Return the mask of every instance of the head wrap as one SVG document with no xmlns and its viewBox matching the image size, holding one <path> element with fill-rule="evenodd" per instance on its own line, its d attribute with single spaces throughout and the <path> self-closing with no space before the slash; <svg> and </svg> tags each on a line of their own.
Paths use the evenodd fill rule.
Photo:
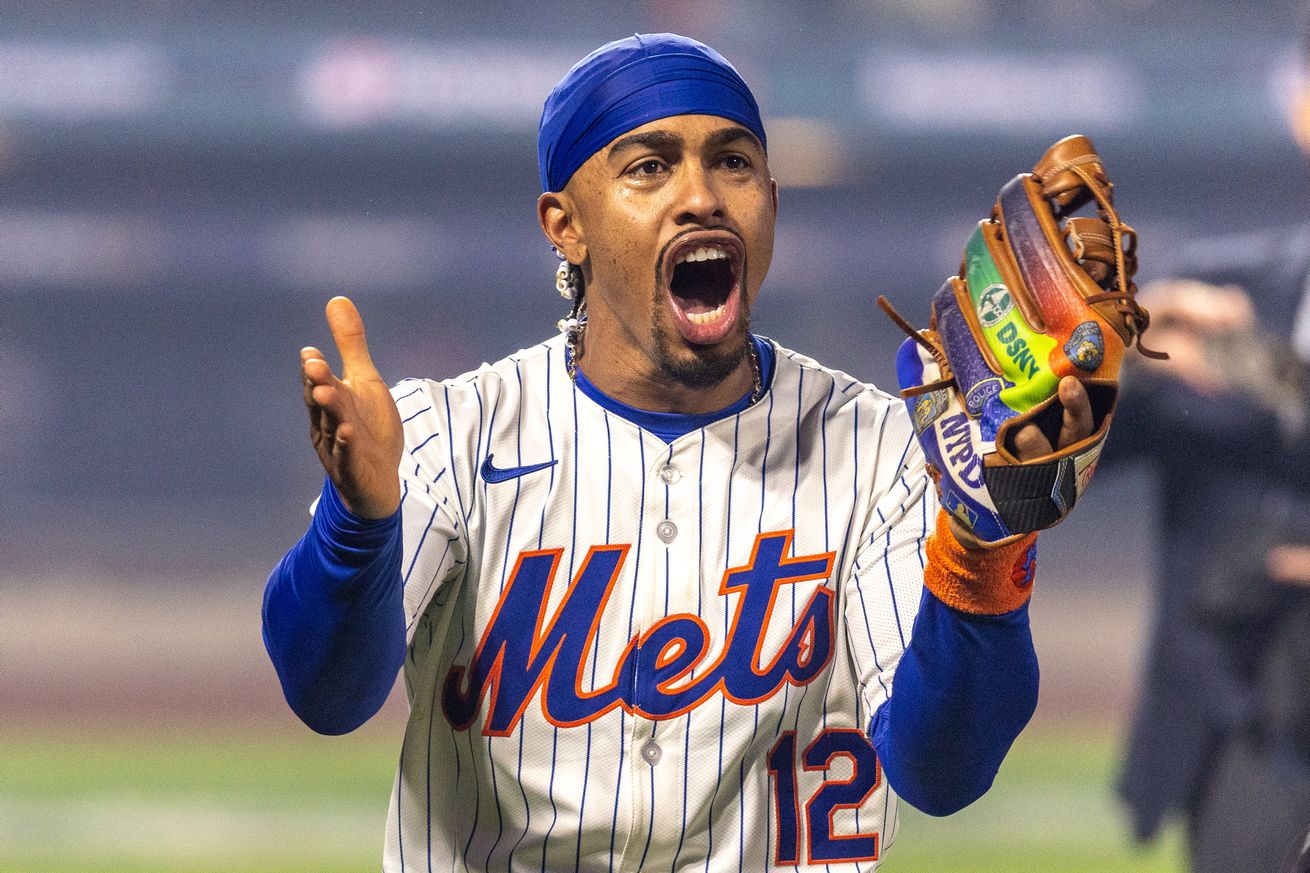
<svg viewBox="0 0 1310 873">
<path fill-rule="evenodd" d="M 540 123 L 538 141 L 539 172 L 543 191 L 561 191 L 578 168 L 590 157 L 618 136 L 656 119 L 685 114 L 713 115 L 736 121 L 752 131 L 763 146 L 766 138 L 755 99 L 741 76 L 717 51 L 697 41 L 671 33 L 636 35 L 606 44 L 581 60 L 563 78 L 547 98 Z"/>
</svg>

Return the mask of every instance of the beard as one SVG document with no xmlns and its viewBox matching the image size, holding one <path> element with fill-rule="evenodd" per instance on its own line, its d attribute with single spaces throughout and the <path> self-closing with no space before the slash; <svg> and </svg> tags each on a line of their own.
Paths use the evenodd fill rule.
<svg viewBox="0 0 1310 873">
<path fill-rule="evenodd" d="M 713 346 L 689 346 L 674 327 L 661 321 L 659 299 L 652 320 L 652 334 L 655 340 L 655 359 L 661 371 L 681 386 L 692 389 L 706 389 L 720 384 L 734 372 L 750 354 L 749 309 L 743 296 L 742 307 L 737 326 L 727 338 Z"/>
</svg>

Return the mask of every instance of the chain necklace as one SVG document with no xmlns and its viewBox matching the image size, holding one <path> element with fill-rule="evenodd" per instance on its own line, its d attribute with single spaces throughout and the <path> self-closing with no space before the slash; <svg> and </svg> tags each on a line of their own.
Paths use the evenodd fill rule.
<svg viewBox="0 0 1310 873">
<path fill-rule="evenodd" d="M 586 322 L 585 315 L 580 319 L 567 319 L 563 322 L 565 335 L 565 356 L 566 370 L 572 382 L 576 385 L 578 348 Z M 753 383 L 750 399 L 750 406 L 759 401 L 763 397 L 762 369 L 754 341 L 748 337 L 747 344 L 753 379 Z"/>
<path fill-rule="evenodd" d="M 750 401 L 751 406 L 763 397 L 762 370 L 755 343 L 752 339 L 748 337 L 747 344 L 752 369 L 753 381 L 753 386 Z"/>
</svg>

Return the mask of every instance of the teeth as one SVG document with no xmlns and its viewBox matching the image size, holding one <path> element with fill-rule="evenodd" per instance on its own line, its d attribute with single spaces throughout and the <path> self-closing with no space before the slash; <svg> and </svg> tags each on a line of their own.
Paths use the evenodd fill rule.
<svg viewBox="0 0 1310 873">
<path fill-rule="evenodd" d="M 726 304 L 721 304 L 715 309 L 710 311 L 698 313 L 686 313 L 687 318 L 693 323 L 703 325 L 712 323 L 717 320 L 723 313 Z"/>
<path fill-rule="evenodd" d="M 684 252 L 674 263 L 679 264 L 686 262 L 696 262 L 709 260 L 724 259 L 728 257 L 727 253 L 722 249 L 716 246 L 702 247 Z"/>
</svg>

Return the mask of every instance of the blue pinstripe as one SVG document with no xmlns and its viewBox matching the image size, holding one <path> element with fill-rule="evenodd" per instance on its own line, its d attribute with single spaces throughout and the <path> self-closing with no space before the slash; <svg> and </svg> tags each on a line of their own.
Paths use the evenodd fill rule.
<svg viewBox="0 0 1310 873">
<path fill-rule="evenodd" d="M 426 826 L 426 852 L 428 873 L 432 872 L 432 834 L 431 783 L 432 765 L 431 761 L 432 735 L 434 716 L 434 708 L 430 707 L 427 738 L 427 743 L 425 751 L 427 762 L 425 770 L 425 777 Z"/>
<path fill-rule="evenodd" d="M 573 470 L 574 470 L 571 545 L 569 555 L 569 579 L 573 579 L 574 561 L 577 549 L 578 505 L 578 483 L 577 478 L 579 466 L 580 440 L 581 435 L 578 425 L 578 391 L 575 386 L 572 397 L 574 449 Z M 575 871 L 580 869 L 580 857 L 587 788 L 589 778 L 592 730 L 588 722 L 587 732 L 586 761 L 582 783 L 582 793 L 579 807 L 578 826 L 575 855 Z"/>
<path fill-rule="evenodd" d="M 726 721 L 726 698 L 720 697 L 721 708 L 720 717 L 718 765 L 715 787 L 710 804 L 710 823 L 705 868 L 708 873 L 710 860 L 713 855 L 713 839 L 714 805 L 718 795 L 723 773 L 723 760 L 724 736 Z M 731 519 L 732 511 L 732 486 L 738 458 L 739 442 L 740 414 L 734 416 L 733 459 L 728 470 L 726 505 L 726 516 Z M 727 525 L 725 532 L 725 567 L 731 566 L 731 525 Z M 729 632 L 729 617 L 726 608 L 724 614 L 724 635 L 725 645 Z"/>
<path fill-rule="evenodd" d="M 400 775 L 403 771 L 403 765 L 408 737 L 408 731 L 402 741 L 402 745 L 397 767 L 396 793 L 396 814 L 399 857 L 402 873 L 404 873 L 405 865 L 403 835 L 403 820 L 401 814 L 401 788 Z"/>
<path fill-rule="evenodd" d="M 545 873 L 547 852 L 550 836 L 558 820 L 558 808 L 554 798 L 553 789 L 557 764 L 558 728 L 552 725 L 552 746 L 550 775 L 548 783 L 548 796 L 552 810 L 552 822 L 542 840 L 542 873 Z M 552 408 L 551 395 L 551 350 L 547 347 L 545 369 L 545 419 L 550 457 L 555 458 L 551 412 Z M 549 475 L 549 489 L 547 498 L 543 501 L 541 521 L 537 544 L 538 549 L 542 548 L 546 519 L 546 508 L 554 491 L 556 472 L 552 464 Z"/>
<path fill-rule="evenodd" d="M 437 570 L 434 574 L 425 589 L 422 602 L 427 602 L 429 595 L 436 584 L 439 580 L 440 568 L 445 565 L 445 558 L 449 554 L 450 546 L 459 540 L 457 536 L 456 537 L 448 538 L 440 560 L 436 564 Z M 422 615 L 422 611 L 418 611 L 407 623 L 406 631 L 410 630 Z M 415 558 L 417 558 L 418 552 L 416 551 Z"/>
<path fill-rule="evenodd" d="M 654 766 L 648 768 L 650 773 L 650 820 L 647 830 L 646 842 L 638 866 L 639 871 L 644 867 L 646 858 L 649 850 L 653 834 L 654 826 L 655 790 Z M 651 732 L 648 742 L 654 742 L 659 722 L 651 721 Z"/>
<path fill-rule="evenodd" d="M 437 431 L 435 431 L 424 439 L 416 446 L 410 450 L 410 454 L 414 456 L 432 440 L 441 433 Z"/>
<path fill-rule="evenodd" d="M 467 626 L 464 620 L 465 616 L 461 616 L 459 641 L 456 647 L 457 652 L 462 651 L 467 638 Z M 455 754 L 456 773 L 455 792 L 458 796 L 459 785 L 462 779 L 461 755 Z M 436 712 L 438 705 L 437 696 L 440 692 L 440 684 L 433 683 L 433 695 L 430 705 L 430 716 Z M 451 850 L 450 870 L 454 870 L 456 847 L 452 841 Z M 452 744 L 456 738 L 452 736 Z"/>
<path fill-rule="evenodd" d="M 640 578 L 639 573 L 643 537 L 646 488 L 644 442 L 640 429 L 634 429 L 639 451 L 640 474 L 639 479 L 641 483 L 632 576 L 634 580 L 628 620 L 628 639 L 632 638 L 635 619 L 636 587 L 635 580 Z M 613 869 L 619 802 L 622 793 L 623 773 L 626 766 L 625 748 L 626 734 L 626 715 L 620 708 L 620 747 L 618 780 L 615 787 L 615 803 L 611 826 L 610 869 Z M 634 669 L 632 679 L 633 685 L 632 698 L 634 700 L 637 677 Z"/>
<path fill-rule="evenodd" d="M 457 474 L 452 473 L 452 479 L 454 483 L 461 516 L 466 522 L 469 516 L 466 511 L 459 483 L 459 478 Z M 448 385 L 444 387 L 444 394 L 448 427 L 448 432 L 453 433 L 453 426 L 449 393 L 450 389 Z M 448 442 L 450 457 L 450 469 L 455 471 L 454 440 Z"/>
<path fill-rule="evenodd" d="M 624 713 L 620 710 L 619 714 L 620 720 L 619 735 L 620 745 L 618 779 L 615 789 L 615 800 L 611 823 L 611 835 L 609 851 L 608 870 L 612 871 L 614 867 L 616 832 L 617 828 L 619 801 L 621 794 L 623 772 L 626 765 L 626 761 L 624 753 L 626 734 Z M 610 543 L 610 525 L 613 479 L 613 450 L 609 416 L 608 411 L 602 410 L 606 430 L 607 448 L 607 485 L 606 542 Z M 628 623 L 628 634 L 630 639 L 632 633 L 633 613 L 631 608 Z M 596 658 L 593 657 L 592 680 L 594 688 L 596 669 Z"/>
<path fill-rule="evenodd" d="M 402 425 L 407 423 L 423 413 L 432 410 L 431 405 L 419 410 L 402 420 Z"/>
</svg>

